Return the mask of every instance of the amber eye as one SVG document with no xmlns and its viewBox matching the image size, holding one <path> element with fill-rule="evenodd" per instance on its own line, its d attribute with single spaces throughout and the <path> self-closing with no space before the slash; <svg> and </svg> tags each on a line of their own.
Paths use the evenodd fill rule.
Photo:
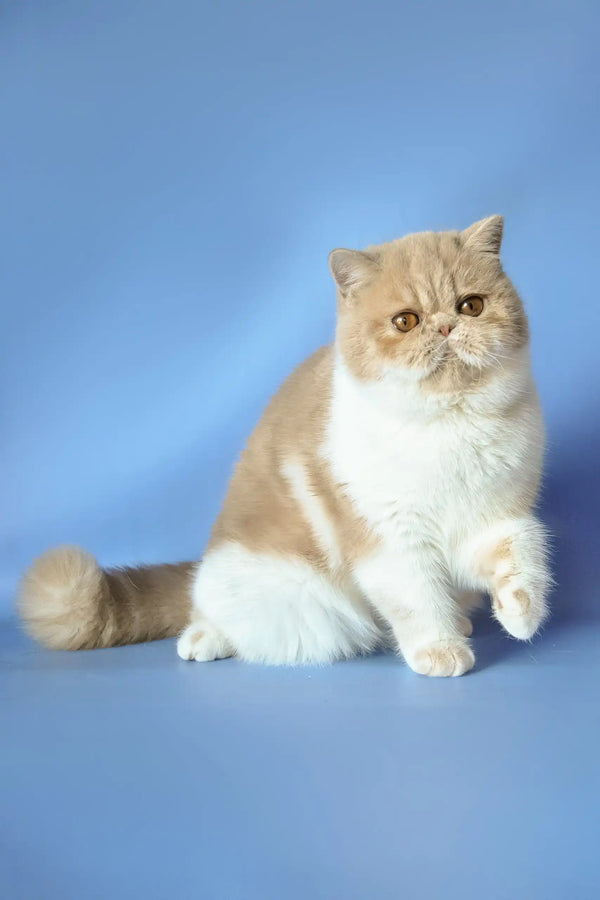
<svg viewBox="0 0 600 900">
<path fill-rule="evenodd" d="M 402 312 L 393 317 L 392 322 L 396 329 L 402 332 L 407 332 L 415 328 L 419 323 L 419 317 L 414 312 L 406 311 L 407 312 Z"/>
<path fill-rule="evenodd" d="M 473 317 L 479 316 L 483 310 L 484 304 L 482 297 L 475 295 L 471 295 L 460 301 L 457 306 L 457 310 L 459 313 Z"/>
</svg>

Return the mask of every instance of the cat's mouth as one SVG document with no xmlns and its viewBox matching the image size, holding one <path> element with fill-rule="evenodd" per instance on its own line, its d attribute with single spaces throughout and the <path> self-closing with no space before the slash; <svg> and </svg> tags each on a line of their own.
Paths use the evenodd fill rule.
<svg viewBox="0 0 600 900">
<path fill-rule="evenodd" d="M 477 355 L 461 347 L 456 347 L 455 350 L 456 355 L 466 366 L 481 368 L 483 367 L 484 361 Z"/>
<path fill-rule="evenodd" d="M 450 343 L 450 340 L 447 336 L 445 339 L 431 347 L 429 351 L 431 362 L 435 369 L 441 368 L 451 360 L 456 359 L 458 355 L 455 342 Z"/>
<path fill-rule="evenodd" d="M 485 362 L 482 358 L 465 347 L 462 342 L 455 339 L 451 336 L 446 338 L 438 344 L 430 349 L 429 353 L 430 357 L 430 371 L 434 372 L 442 369 L 449 365 L 455 365 L 460 362 L 465 367 L 481 369 L 484 366 Z"/>
</svg>

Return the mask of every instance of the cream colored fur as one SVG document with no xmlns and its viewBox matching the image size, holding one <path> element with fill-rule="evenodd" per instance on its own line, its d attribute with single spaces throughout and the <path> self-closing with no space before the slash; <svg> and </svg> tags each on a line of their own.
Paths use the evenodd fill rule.
<svg viewBox="0 0 600 900">
<path fill-rule="evenodd" d="M 521 301 L 499 262 L 502 219 L 496 215 L 461 232 L 424 233 L 364 251 L 334 250 L 330 264 L 338 286 L 338 326 L 335 344 L 316 353 L 291 376 L 268 407 L 239 461 L 205 556 L 194 575 L 191 617 L 177 644 L 180 657 L 204 661 L 234 654 L 246 660 L 275 664 L 325 663 L 392 643 L 415 671 L 428 675 L 461 675 L 474 665 L 468 614 L 482 592 L 491 594 L 494 615 L 512 636 L 528 640 L 544 621 L 549 583 L 544 530 L 532 513 L 542 467 L 543 427 L 529 360 L 527 323 Z M 112 606 L 100 569 L 76 556 L 70 565 L 56 550 L 25 577 L 21 598 L 23 616 L 37 638 L 58 646 L 92 646 L 123 642 L 123 634 L 100 631 L 93 611 Z M 157 629 L 138 625 L 135 639 L 165 635 L 164 614 Z M 481 297 L 484 309 L 476 316 L 463 314 L 463 299 Z M 417 326 L 403 333 L 393 324 L 398 314 L 408 310 Z M 63 643 L 57 637 L 56 615 L 68 622 L 69 608 L 75 618 Z M 70 574 L 44 581 L 49 559 Z M 183 598 L 179 593 L 173 609 L 186 608 L 185 583 Z M 74 602 L 75 590 L 88 600 Z"/>
</svg>

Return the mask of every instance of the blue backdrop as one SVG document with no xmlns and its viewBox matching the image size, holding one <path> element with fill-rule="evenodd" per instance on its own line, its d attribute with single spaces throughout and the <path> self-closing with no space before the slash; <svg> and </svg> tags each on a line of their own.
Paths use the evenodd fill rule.
<svg viewBox="0 0 600 900">
<path fill-rule="evenodd" d="M 193 558 L 200 555 L 233 462 L 267 399 L 294 365 L 333 334 L 334 292 L 325 261 L 331 246 L 363 246 L 419 229 L 464 227 L 478 217 L 501 211 L 506 216 L 505 265 L 525 297 L 532 325 L 534 361 L 550 431 L 549 486 L 551 523 L 578 553 L 586 533 L 563 535 L 588 508 L 600 443 L 598 407 L 600 305 L 597 298 L 599 121 L 598 6 L 592 2 L 321 2 L 63 2 L 6 2 L 0 7 L 1 255 L 2 516 L 0 573 L 8 589 L 33 555 L 58 542 L 82 543 L 106 563 Z M 569 604 L 590 604 L 590 590 L 569 593 Z"/>
<path fill-rule="evenodd" d="M 208 666 L 180 662 L 172 642 L 75 654 L 43 651 L 6 621 L 0 629 L 2 752 L 0 756 L 0 893 L 14 900 L 199 897 L 209 900 L 438 900 L 593 900 L 600 896 L 598 852 L 600 627 L 600 483 L 598 237 L 600 130 L 599 4 L 595 2 L 512 0 L 393 2 L 133 0 L 0 0 L 0 616 L 12 614 L 17 576 L 36 554 L 59 542 L 78 542 L 106 564 L 199 557 L 236 457 L 268 398 L 295 364 L 333 335 L 334 293 L 326 257 L 334 245 L 361 246 L 425 228 L 460 228 L 492 212 L 506 215 L 504 263 L 525 298 L 532 325 L 534 363 L 550 433 L 543 513 L 554 534 L 554 617 L 534 645 L 511 641 L 484 615 L 475 622 L 476 670 L 456 680 L 419 678 L 389 655 L 353 661 L 325 669 L 270 670 L 229 660 Z"/>
</svg>

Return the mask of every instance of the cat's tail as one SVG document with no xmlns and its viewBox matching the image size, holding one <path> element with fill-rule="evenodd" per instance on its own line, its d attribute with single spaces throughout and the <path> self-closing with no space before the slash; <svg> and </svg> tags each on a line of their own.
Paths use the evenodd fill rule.
<svg viewBox="0 0 600 900">
<path fill-rule="evenodd" d="M 192 574 L 196 568 L 194 563 L 170 564 L 103 570 L 92 555 L 77 547 L 58 547 L 39 557 L 22 578 L 18 598 L 18 608 L 28 633 L 48 648 L 69 650 L 88 649 L 135 643 L 173 636 L 183 631 L 190 618 Z"/>
</svg>

